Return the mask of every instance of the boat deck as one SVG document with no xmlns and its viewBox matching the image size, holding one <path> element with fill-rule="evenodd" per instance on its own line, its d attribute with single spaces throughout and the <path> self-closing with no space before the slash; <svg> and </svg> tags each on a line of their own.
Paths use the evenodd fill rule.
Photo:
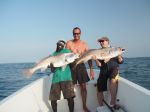
<svg viewBox="0 0 150 112">
<path fill-rule="evenodd" d="M 87 85 L 87 106 L 91 112 L 98 112 L 100 111 L 97 111 L 97 107 L 99 106 L 97 98 L 96 88 L 94 84 L 92 83 L 88 84 Z M 74 98 L 75 106 L 75 111 L 73 112 L 84 112 L 82 108 L 82 101 L 80 93 L 80 88 L 78 84 L 76 87 L 75 85 L 75 91 L 76 97 Z M 58 112 L 69 112 L 67 100 L 66 101 L 63 97 L 63 95 L 61 95 L 61 100 L 58 101 Z M 106 100 L 106 101 L 104 104 L 106 108 L 105 109 L 103 112 L 126 112 L 122 110 L 124 109 L 119 108 L 121 109 L 118 110 L 111 110 L 108 105 L 110 101 L 110 97 L 109 92 L 104 92 L 104 96 Z M 106 105 L 105 103 L 106 103 L 108 104 Z M 50 112 L 52 112 L 51 110 Z"/>
<path fill-rule="evenodd" d="M 49 93 L 51 85 L 51 76 L 49 77 L 44 77 L 23 88 L 6 98 L 0 102 L 0 112 L 53 112 L 50 104 L 49 97 Z M 123 108 L 119 110 L 115 110 L 114 112 L 150 112 L 150 105 L 149 107 L 150 101 L 150 91 L 123 78 L 120 78 L 119 83 L 117 97 L 119 100 L 118 104 Z M 92 112 L 96 112 L 98 106 L 99 106 L 97 98 L 97 88 L 94 86 L 96 82 L 96 77 L 95 80 L 90 81 L 87 85 L 87 106 L 91 111 Z M 75 92 L 76 96 L 74 100 L 75 101 L 75 105 L 74 112 L 84 112 L 82 106 L 82 101 L 80 93 L 80 89 L 79 85 L 75 85 Z M 63 95 L 61 95 L 61 100 L 58 101 L 58 112 L 69 112 L 68 106 L 68 102 L 63 97 Z M 109 90 L 107 90 L 109 91 L 104 93 L 104 97 L 105 101 L 109 104 L 110 100 L 110 95 Z M 101 112 L 113 112 L 106 105 L 106 109 Z M 99 70 L 95 70 L 95 74 L 99 74 Z"/>
</svg>

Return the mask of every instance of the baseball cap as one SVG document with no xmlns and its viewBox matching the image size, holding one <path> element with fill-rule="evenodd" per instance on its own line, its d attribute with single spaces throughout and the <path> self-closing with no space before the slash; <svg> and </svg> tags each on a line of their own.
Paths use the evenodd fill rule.
<svg viewBox="0 0 150 112">
<path fill-rule="evenodd" d="M 97 40 L 99 42 L 102 40 L 109 41 L 109 38 L 107 37 L 102 37 Z"/>
</svg>

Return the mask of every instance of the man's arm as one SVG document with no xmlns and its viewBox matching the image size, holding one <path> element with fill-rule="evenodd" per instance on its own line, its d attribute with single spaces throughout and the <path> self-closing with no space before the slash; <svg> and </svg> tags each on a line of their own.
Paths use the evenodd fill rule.
<svg viewBox="0 0 150 112">
<path fill-rule="evenodd" d="M 66 48 L 69 49 L 70 49 L 70 47 L 69 42 L 70 44 L 69 40 L 66 44 Z"/>
<path fill-rule="evenodd" d="M 117 60 L 119 64 L 122 64 L 123 62 L 123 58 L 120 54 L 118 57 L 118 60 Z"/>
<path fill-rule="evenodd" d="M 92 60 L 89 60 L 88 62 L 90 70 L 93 69 Z M 85 52 L 89 50 L 89 49 L 86 43 L 84 43 L 85 48 Z"/>
<path fill-rule="evenodd" d="M 91 59 L 95 60 L 97 66 L 100 67 L 101 67 L 101 63 L 99 61 L 96 57 L 95 55 L 91 57 L 93 58 Z"/>
<path fill-rule="evenodd" d="M 88 62 L 90 70 L 90 75 L 92 80 L 94 80 L 94 73 L 93 69 L 92 60 L 89 60 Z"/>
<path fill-rule="evenodd" d="M 89 67 L 90 69 L 94 69 L 93 68 L 92 60 L 90 60 L 88 61 Z"/>
<path fill-rule="evenodd" d="M 90 75 L 92 80 L 94 80 L 94 74 L 93 67 L 92 60 L 89 60 L 88 62 L 90 70 Z M 86 43 L 85 44 L 85 52 L 89 50 L 89 49 Z"/>
</svg>

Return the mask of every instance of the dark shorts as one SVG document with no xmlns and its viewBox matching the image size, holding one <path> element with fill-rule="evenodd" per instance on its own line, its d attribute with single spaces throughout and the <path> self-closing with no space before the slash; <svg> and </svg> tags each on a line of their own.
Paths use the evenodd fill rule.
<svg viewBox="0 0 150 112">
<path fill-rule="evenodd" d="M 98 79 L 97 82 L 97 88 L 99 92 L 107 91 L 107 80 L 110 79 L 114 78 L 114 80 L 119 73 L 118 68 L 119 67 L 116 67 L 114 68 L 108 72 L 106 73 L 108 74 L 101 74 L 103 73 L 100 74 Z"/>
<path fill-rule="evenodd" d="M 76 63 L 72 63 L 71 65 L 70 63 L 70 66 L 72 74 L 73 84 L 77 84 L 77 82 L 80 84 L 88 82 L 90 79 L 89 77 L 84 63 L 77 65 L 76 68 L 74 68 L 75 64 Z"/>
<path fill-rule="evenodd" d="M 61 92 L 62 91 L 64 98 L 65 99 L 71 98 L 75 97 L 74 89 L 74 85 L 73 85 L 72 81 L 62 81 L 64 82 L 55 83 L 51 85 L 51 88 L 49 98 L 51 100 L 60 100 Z"/>
</svg>

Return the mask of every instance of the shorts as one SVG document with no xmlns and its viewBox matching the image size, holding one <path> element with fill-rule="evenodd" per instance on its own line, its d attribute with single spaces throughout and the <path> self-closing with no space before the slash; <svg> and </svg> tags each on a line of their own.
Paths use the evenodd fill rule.
<svg viewBox="0 0 150 112">
<path fill-rule="evenodd" d="M 70 63 L 71 72 L 72 74 L 73 84 L 77 84 L 77 82 L 80 84 L 82 84 L 87 82 L 91 79 L 89 77 L 84 63 L 77 65 L 76 68 L 74 68 L 75 64 L 76 63 L 72 63 L 71 65 Z"/>
<path fill-rule="evenodd" d="M 108 74 L 101 74 L 103 73 L 100 74 L 98 79 L 97 82 L 97 90 L 100 92 L 107 91 L 107 80 L 110 79 L 114 78 L 114 79 L 118 80 L 119 74 L 118 67 L 115 67 L 115 68 L 111 70 L 108 72 L 106 73 Z"/>
<path fill-rule="evenodd" d="M 53 101 L 54 100 L 60 100 L 61 92 L 62 91 L 64 98 L 64 99 L 73 98 L 75 97 L 74 89 L 74 85 L 73 85 L 72 81 L 65 81 L 57 83 L 52 83 L 50 92 L 49 99 Z"/>
</svg>

